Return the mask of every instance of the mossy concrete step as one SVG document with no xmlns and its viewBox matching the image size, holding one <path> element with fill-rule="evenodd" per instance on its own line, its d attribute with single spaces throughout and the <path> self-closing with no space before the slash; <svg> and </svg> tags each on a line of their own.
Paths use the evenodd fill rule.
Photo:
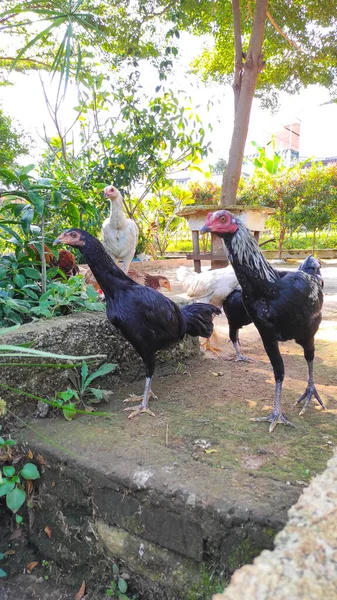
<svg viewBox="0 0 337 600">
<path fill-rule="evenodd" d="M 156 598 L 175 600 L 205 597 L 192 594 L 204 584 L 209 598 L 212 590 L 205 574 L 209 568 L 220 567 L 223 581 L 235 568 L 252 560 L 263 549 L 272 547 L 274 535 L 286 522 L 287 510 L 298 498 L 302 487 L 268 477 L 257 478 L 242 471 L 216 469 L 172 448 L 160 447 L 141 432 L 143 420 L 136 425 L 126 421 L 121 427 L 107 420 L 87 420 L 80 418 L 70 423 L 60 420 L 46 420 L 35 423 L 32 430 L 21 432 L 20 438 L 29 445 L 35 456 L 38 451 L 47 463 L 41 481 L 39 505 L 30 535 L 30 541 L 44 559 L 53 560 L 64 570 L 69 572 L 74 587 L 84 579 L 90 587 L 113 560 L 121 561 L 131 574 L 138 590 L 145 590 L 143 597 L 148 600 Z M 51 540 L 45 533 L 46 525 L 52 529 Z M 141 430 L 135 435 L 137 425 Z M 154 419 L 150 426 L 156 427 Z"/>
</svg>

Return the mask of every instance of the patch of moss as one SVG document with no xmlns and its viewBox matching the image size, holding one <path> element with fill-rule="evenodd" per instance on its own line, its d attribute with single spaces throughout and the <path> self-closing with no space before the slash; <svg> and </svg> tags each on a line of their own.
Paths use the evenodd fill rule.
<svg viewBox="0 0 337 600">
<path fill-rule="evenodd" d="M 205 565 L 201 565 L 200 576 L 197 582 L 192 586 L 188 592 L 186 592 L 185 600 L 201 600 L 210 599 L 213 594 L 222 592 L 228 583 L 224 576 L 220 576 L 210 572 Z"/>
</svg>

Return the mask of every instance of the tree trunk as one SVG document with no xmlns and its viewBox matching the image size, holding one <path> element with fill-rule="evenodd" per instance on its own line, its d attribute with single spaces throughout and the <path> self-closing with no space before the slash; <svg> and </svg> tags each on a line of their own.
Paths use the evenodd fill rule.
<svg viewBox="0 0 337 600">
<path fill-rule="evenodd" d="M 314 256 L 316 244 L 316 227 L 314 227 L 313 232 L 312 249 L 312 253 Z"/>
<path fill-rule="evenodd" d="M 268 0 L 256 0 L 254 21 L 249 46 L 244 66 L 244 70 L 238 100 L 235 95 L 236 110 L 228 163 L 224 173 L 220 201 L 222 206 L 226 206 L 235 204 L 237 190 L 241 173 L 245 145 L 247 137 L 251 108 L 258 76 L 264 65 L 262 57 L 262 48 L 267 11 L 268 4 Z M 233 13 L 235 16 L 235 24 L 237 20 L 237 0 L 233 0 Z M 239 44 L 235 42 L 236 52 L 239 51 Z M 237 68 L 236 70 L 234 85 L 237 84 Z M 235 56 L 236 65 L 240 57 Z M 234 94 L 236 94 L 236 88 L 234 88 Z"/>
<path fill-rule="evenodd" d="M 278 257 L 281 261 L 282 258 L 283 246 L 285 235 L 286 230 L 281 225 L 279 240 L 279 248 Z"/>
</svg>

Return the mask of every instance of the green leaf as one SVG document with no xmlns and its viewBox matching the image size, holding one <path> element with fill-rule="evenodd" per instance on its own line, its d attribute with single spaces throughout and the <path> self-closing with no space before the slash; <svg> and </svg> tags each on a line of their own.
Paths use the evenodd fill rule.
<svg viewBox="0 0 337 600">
<path fill-rule="evenodd" d="M 13 512 L 17 512 L 24 502 L 26 498 L 26 493 L 21 489 L 17 487 L 15 487 L 12 491 L 7 494 L 6 499 L 6 504 L 9 509 Z"/>
<path fill-rule="evenodd" d="M 0 561 L 4 559 L 5 558 L 5 554 L 4 553 L 0 553 Z"/>
<path fill-rule="evenodd" d="M 119 573 L 119 568 L 117 564 L 115 563 L 114 563 L 112 568 L 113 572 L 114 575 L 118 575 Z M 112 584 L 115 582 L 111 582 L 111 586 L 112 588 Z"/>
<path fill-rule="evenodd" d="M 88 367 L 87 363 L 84 363 L 81 368 L 82 385 L 83 384 L 84 384 L 86 379 L 88 376 Z"/>
<path fill-rule="evenodd" d="M 86 387 L 96 378 L 107 374 L 116 369 L 117 365 L 118 364 L 108 363 L 103 364 L 98 370 L 91 374 L 86 381 Z"/>
<path fill-rule="evenodd" d="M 35 464 L 31 463 L 26 463 L 23 468 L 20 472 L 21 476 L 25 479 L 34 480 L 40 478 L 40 474 Z"/>
<path fill-rule="evenodd" d="M 72 410 L 75 409 L 76 405 L 75 403 L 70 403 L 61 409 L 63 410 L 62 411 L 64 416 L 66 420 L 71 421 L 76 414 L 76 410 Z"/>
<path fill-rule="evenodd" d="M 20 243 L 21 243 L 21 239 L 20 237 L 13 229 L 6 225 L 2 224 L 0 224 L 0 228 L 2 229 L 11 235 Z"/>
<path fill-rule="evenodd" d="M 21 288 L 26 284 L 26 280 L 24 276 L 20 274 L 16 274 L 13 281 L 14 281 L 15 285 L 16 285 L 20 288 Z"/>
<path fill-rule="evenodd" d="M 12 466 L 4 466 L 3 468 L 3 472 L 6 477 L 13 477 L 11 476 L 15 475 L 15 468 Z"/>
<path fill-rule="evenodd" d="M 13 490 L 15 486 L 15 483 L 13 482 L 9 482 L 4 480 L 4 481 L 0 486 L 0 497 L 3 496 L 5 496 Z"/>
<path fill-rule="evenodd" d="M 80 223 L 80 212 L 78 206 L 73 203 L 68 203 L 66 207 L 66 210 L 69 217 L 70 223 L 72 227 L 79 227 Z"/>
<path fill-rule="evenodd" d="M 23 270 L 27 277 L 28 277 L 35 280 L 40 280 L 41 278 L 41 272 L 36 269 L 32 267 L 25 267 Z"/>
<path fill-rule="evenodd" d="M 33 356 L 48 357 L 60 359 L 66 359 L 80 361 L 87 360 L 93 358 L 106 358 L 106 355 L 100 354 L 83 356 L 79 356 L 65 355 L 47 352 L 21 346 L 9 345 L 0 345 L 0 352 L 4 352 L 11 351 L 15 352 L 19 356 Z"/>
<path fill-rule="evenodd" d="M 97 400 L 100 401 L 103 399 L 104 394 L 104 390 L 99 389 L 90 387 L 89 389 L 90 393 L 94 395 Z M 92 402 L 94 402 L 93 399 Z"/>
<path fill-rule="evenodd" d="M 119 591 L 123 594 L 127 591 L 128 585 L 126 581 L 123 578 L 119 577 L 118 582 L 118 587 Z"/>
<path fill-rule="evenodd" d="M 0 567 L 0 578 L 2 578 L 7 577 L 7 573 L 2 569 Z"/>
<path fill-rule="evenodd" d="M 31 205 L 26 205 L 22 211 L 21 216 L 21 222 L 22 228 L 25 234 L 27 235 L 30 231 L 30 226 L 33 220 L 34 214 L 34 209 Z"/>
<path fill-rule="evenodd" d="M 17 442 L 15 440 L 9 439 L 5 441 L 5 445 L 8 446 L 12 446 L 16 445 Z"/>
<path fill-rule="evenodd" d="M 23 518 L 20 515 L 16 514 L 15 519 L 16 517 L 16 522 L 17 524 L 21 524 L 23 522 Z"/>
</svg>

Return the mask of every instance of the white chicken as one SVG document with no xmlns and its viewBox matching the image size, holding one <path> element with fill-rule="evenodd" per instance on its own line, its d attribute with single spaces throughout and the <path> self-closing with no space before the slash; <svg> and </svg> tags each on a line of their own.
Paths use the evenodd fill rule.
<svg viewBox="0 0 337 600">
<path fill-rule="evenodd" d="M 223 309 L 223 302 L 232 291 L 239 285 L 233 268 L 230 266 L 223 268 L 197 273 L 191 268 L 184 266 L 180 266 L 177 271 L 177 279 L 182 282 L 182 286 L 188 297 L 193 301 L 209 303 Z M 215 346 L 216 335 L 213 333 L 210 339 L 208 339 L 204 345 L 205 349 L 217 354 L 221 350 Z"/>
<path fill-rule="evenodd" d="M 102 242 L 107 252 L 113 259 L 117 263 L 120 259 L 123 263 L 123 271 L 127 273 L 130 264 L 134 256 L 139 234 L 137 225 L 133 220 L 126 217 L 123 208 L 123 200 L 120 192 L 113 186 L 107 186 L 104 190 L 104 194 L 110 201 L 110 216 L 103 222 L 102 229 Z"/>
</svg>

